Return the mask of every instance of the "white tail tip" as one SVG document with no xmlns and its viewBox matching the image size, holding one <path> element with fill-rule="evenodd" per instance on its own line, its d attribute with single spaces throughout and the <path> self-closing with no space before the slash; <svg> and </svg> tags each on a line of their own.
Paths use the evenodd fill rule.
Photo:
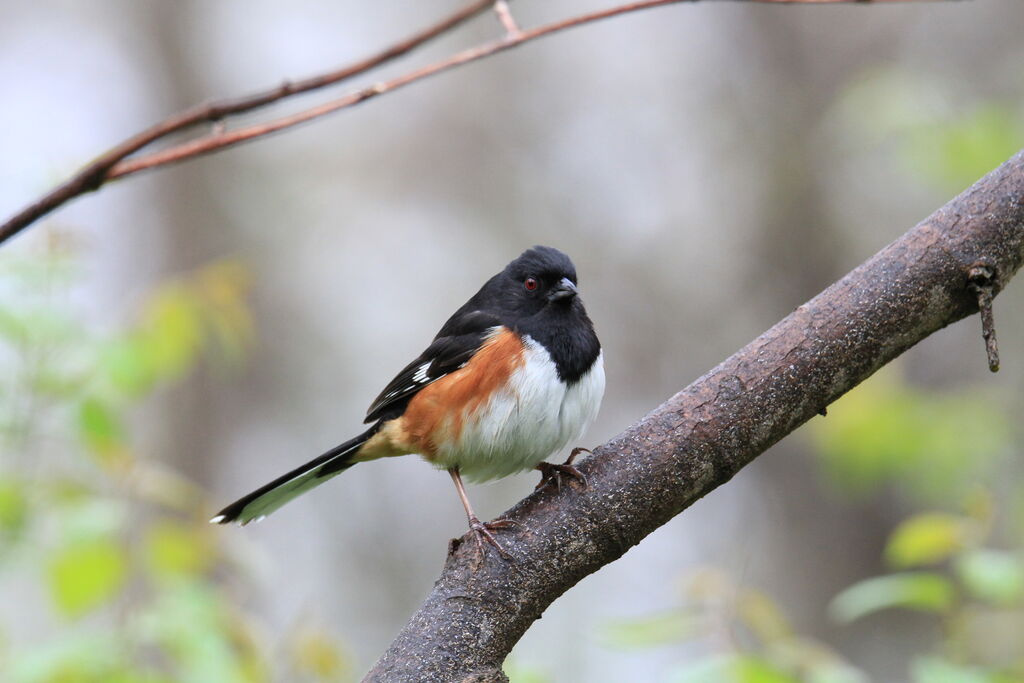
<svg viewBox="0 0 1024 683">
<path fill-rule="evenodd" d="M 214 524 L 222 524 L 225 520 L 225 515 L 217 515 L 209 520 L 209 523 Z"/>
</svg>

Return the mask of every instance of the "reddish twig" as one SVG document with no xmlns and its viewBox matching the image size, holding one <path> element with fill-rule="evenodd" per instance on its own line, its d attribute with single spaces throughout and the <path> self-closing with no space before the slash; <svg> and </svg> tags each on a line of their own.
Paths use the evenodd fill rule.
<svg viewBox="0 0 1024 683">
<path fill-rule="evenodd" d="M 494 3 L 494 9 L 502 25 L 506 31 L 506 36 L 512 38 L 517 37 L 522 32 L 513 16 L 506 0 L 496 0 Z"/>
<path fill-rule="evenodd" d="M 475 0 L 440 21 L 373 55 L 341 68 L 296 81 L 286 81 L 277 87 L 250 95 L 198 105 L 174 115 L 131 137 L 102 154 L 68 180 L 25 208 L 0 226 L 0 242 L 5 241 L 29 225 L 77 196 L 93 191 L 118 176 L 110 174 L 111 169 L 123 159 L 158 140 L 201 123 L 218 122 L 225 117 L 255 110 L 295 95 L 308 92 L 335 84 L 371 70 L 407 53 L 492 7 L 492 0 Z M 217 130 L 214 134 L 226 134 Z"/>
<path fill-rule="evenodd" d="M 214 134 L 138 158 L 122 161 L 112 168 L 108 175 L 109 179 L 117 178 L 213 152 L 298 125 L 351 106 L 453 68 L 508 50 L 533 40 L 572 28 L 636 11 L 685 2 L 695 2 L 699 0 L 644 0 L 581 15 L 528 30 L 520 30 L 501 39 L 467 49 L 432 64 L 419 68 L 390 80 L 378 83 L 309 109 L 265 123 L 257 124 L 219 135 Z M 865 0 L 745 0 L 751 2 L 789 4 L 832 4 L 861 2 Z M 899 2 L 908 0 L 873 0 L 877 2 Z"/>
<path fill-rule="evenodd" d="M 0 225 L 0 242 L 5 241 L 42 217 L 76 197 L 95 190 L 111 180 L 206 154 L 285 129 L 355 105 L 376 96 L 461 65 L 499 53 L 535 39 L 589 23 L 636 11 L 697 0 L 647 0 L 630 3 L 573 17 L 526 31 L 520 30 L 501 1 L 477 0 L 434 25 L 379 53 L 347 67 L 296 82 L 286 82 L 273 89 L 245 97 L 197 106 L 173 116 L 130 138 L 104 153 L 69 179 Z M 126 157 L 171 134 L 204 122 L 216 122 L 227 116 L 260 108 L 290 96 L 324 87 L 366 72 L 409 51 L 492 6 L 497 11 L 508 33 L 503 39 L 477 46 L 395 78 L 357 91 L 293 115 L 231 131 L 217 129 L 211 134 L 133 159 Z M 863 2 L 885 3 L 912 2 L 917 0 L 744 0 L 750 2 L 781 4 L 833 4 Z"/>
</svg>

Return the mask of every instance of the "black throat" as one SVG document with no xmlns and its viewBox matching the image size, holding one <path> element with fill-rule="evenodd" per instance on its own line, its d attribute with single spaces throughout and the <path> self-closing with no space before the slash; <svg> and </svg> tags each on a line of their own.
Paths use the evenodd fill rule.
<svg viewBox="0 0 1024 683">
<path fill-rule="evenodd" d="M 564 305 L 549 305 L 537 314 L 509 326 L 520 335 L 528 335 L 546 349 L 555 365 L 559 379 L 571 386 L 580 380 L 593 366 L 602 349 L 592 323 L 579 300 L 575 299 Z"/>
</svg>

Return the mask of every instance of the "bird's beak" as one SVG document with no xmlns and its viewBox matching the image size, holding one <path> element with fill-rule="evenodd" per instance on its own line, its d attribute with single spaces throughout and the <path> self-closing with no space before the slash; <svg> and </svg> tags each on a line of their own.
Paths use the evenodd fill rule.
<svg viewBox="0 0 1024 683">
<path fill-rule="evenodd" d="M 547 297 L 549 301 L 559 301 L 571 299 L 577 295 L 578 291 L 576 286 L 572 281 L 567 278 L 562 278 L 556 287 L 552 288 Z"/>
</svg>

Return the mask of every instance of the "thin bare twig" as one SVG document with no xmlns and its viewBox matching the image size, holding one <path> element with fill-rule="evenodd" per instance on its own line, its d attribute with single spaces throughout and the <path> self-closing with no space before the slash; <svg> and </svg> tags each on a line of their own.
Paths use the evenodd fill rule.
<svg viewBox="0 0 1024 683">
<path fill-rule="evenodd" d="M 393 79 L 348 94 L 340 98 L 289 116 L 231 131 L 215 129 L 211 134 L 133 159 L 126 158 L 157 140 L 202 122 L 218 121 L 227 116 L 257 109 L 293 95 L 324 87 L 366 72 L 409 51 L 433 38 L 454 28 L 466 20 L 491 7 L 502 13 L 492 0 L 476 0 L 440 22 L 375 55 L 344 68 L 297 82 L 286 82 L 276 88 L 241 98 L 197 106 L 173 116 L 128 139 L 99 156 L 64 183 L 46 194 L 0 225 L 0 242 L 5 241 L 37 220 L 76 197 L 95 190 L 111 180 L 203 155 L 271 134 L 355 105 L 382 94 L 455 67 L 490 56 L 544 36 L 616 16 L 646 9 L 699 0 L 647 0 L 629 3 L 569 18 L 526 31 L 520 30 L 512 19 L 511 25 L 517 28 L 502 39 L 471 48 Z M 776 4 L 815 4 L 915 2 L 919 0 L 741 0 L 749 2 Z M 503 16 L 506 29 L 510 26 Z"/>
<path fill-rule="evenodd" d="M 95 190 L 116 177 L 108 172 L 121 160 L 158 140 L 201 123 L 221 121 L 225 117 L 259 109 L 289 97 L 335 84 L 371 70 L 405 54 L 433 39 L 455 28 L 467 20 L 489 9 L 493 4 L 492 0 L 474 0 L 436 23 L 373 55 L 338 69 L 296 81 L 286 81 L 277 87 L 245 96 L 197 105 L 170 117 L 131 137 L 105 152 L 80 170 L 71 178 L 22 210 L 0 226 L 0 242 L 5 241 L 32 223 L 76 197 Z M 214 130 L 214 135 L 227 135 L 222 131 Z"/>
<path fill-rule="evenodd" d="M 968 273 L 968 288 L 975 295 L 982 323 L 982 332 L 985 343 L 988 363 L 991 372 L 999 372 L 1000 362 L 992 305 L 994 294 L 994 288 L 997 284 L 995 270 L 989 265 L 979 261 L 971 267 Z"/>
<path fill-rule="evenodd" d="M 513 16 L 506 0 L 496 0 L 494 3 L 494 9 L 502 25 L 506 31 L 506 36 L 510 38 L 515 38 L 522 32 Z"/>
<path fill-rule="evenodd" d="M 138 158 L 121 161 L 109 171 L 108 178 L 113 179 L 209 153 L 289 128 L 355 105 L 382 94 L 394 91 L 404 86 L 448 70 L 513 48 L 533 40 L 572 28 L 636 11 L 697 0 L 643 0 L 558 21 L 534 29 L 524 30 L 495 41 L 470 48 L 429 65 L 419 68 L 390 80 L 378 83 L 301 112 L 272 121 L 242 128 L 220 135 L 211 135 Z M 860 2 L 865 0 L 743 0 L 749 2 L 783 4 L 834 4 Z M 873 0 L 877 2 L 901 2 L 914 0 Z"/>
</svg>

